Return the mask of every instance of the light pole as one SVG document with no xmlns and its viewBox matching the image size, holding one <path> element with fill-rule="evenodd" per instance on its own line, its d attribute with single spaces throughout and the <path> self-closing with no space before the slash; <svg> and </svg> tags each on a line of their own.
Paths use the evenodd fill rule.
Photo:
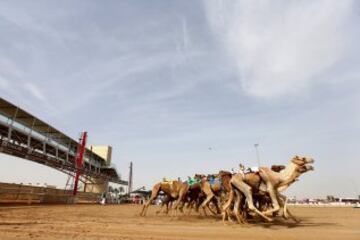
<svg viewBox="0 0 360 240">
<path fill-rule="evenodd" d="M 260 158 L 258 148 L 259 144 L 257 143 L 255 144 L 254 145 L 256 152 L 257 159 L 258 167 L 260 167 Z"/>
</svg>

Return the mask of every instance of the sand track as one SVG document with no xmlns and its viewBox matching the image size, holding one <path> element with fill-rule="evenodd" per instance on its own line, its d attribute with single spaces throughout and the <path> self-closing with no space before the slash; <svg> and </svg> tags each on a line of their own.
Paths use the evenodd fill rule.
<svg viewBox="0 0 360 240">
<path fill-rule="evenodd" d="M 51 206 L 36 206 L 0 207 L 0 240 L 15 239 L 42 239 L 46 240 L 75 239 L 84 239 L 88 240 L 97 239 L 189 239 L 298 239 L 306 240 L 315 239 L 360 239 L 360 209 L 346 208 L 316 208 L 300 207 L 292 208 L 293 212 L 303 221 L 299 224 L 295 224 L 290 221 L 285 222 L 280 220 L 270 224 L 261 222 L 248 224 L 247 226 L 232 224 L 226 226 L 222 225 L 220 218 L 214 217 L 203 217 L 196 215 L 173 218 L 162 215 L 155 216 L 155 207 L 149 209 L 148 217 L 139 217 L 140 206 L 128 205 L 109 205 L 105 206 L 95 205 L 55 205 Z"/>
</svg>

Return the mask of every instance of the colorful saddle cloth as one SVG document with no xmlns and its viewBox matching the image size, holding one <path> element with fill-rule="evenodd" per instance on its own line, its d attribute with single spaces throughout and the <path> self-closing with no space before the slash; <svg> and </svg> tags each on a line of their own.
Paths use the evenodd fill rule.
<svg viewBox="0 0 360 240">
<path fill-rule="evenodd" d="M 216 178 L 212 178 L 207 181 L 211 184 L 209 185 L 221 184 L 221 183 L 220 179 Z"/>
<path fill-rule="evenodd" d="M 187 182 L 190 187 L 201 182 L 202 181 L 193 178 L 189 178 L 191 179 L 187 180 Z"/>
</svg>

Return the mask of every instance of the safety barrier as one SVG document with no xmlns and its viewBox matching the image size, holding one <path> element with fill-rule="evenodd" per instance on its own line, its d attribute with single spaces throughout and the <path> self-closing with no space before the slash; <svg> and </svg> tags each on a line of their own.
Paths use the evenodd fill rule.
<svg viewBox="0 0 360 240">
<path fill-rule="evenodd" d="M 24 204 L 43 203 L 91 203 L 95 203 L 99 201 L 101 194 L 95 193 L 78 192 L 78 193 L 74 199 L 73 190 L 65 190 L 47 187 L 34 186 L 19 184 L 0 183 L 0 203 L 20 203 Z"/>
</svg>

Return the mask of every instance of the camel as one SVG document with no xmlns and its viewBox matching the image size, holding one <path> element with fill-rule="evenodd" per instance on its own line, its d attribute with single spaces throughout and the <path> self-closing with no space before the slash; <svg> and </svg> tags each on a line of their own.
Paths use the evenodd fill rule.
<svg viewBox="0 0 360 240">
<path fill-rule="evenodd" d="M 201 191 L 201 181 L 198 179 L 203 175 L 197 174 L 196 174 L 192 181 L 190 177 L 189 176 L 189 180 L 183 183 L 180 188 L 179 191 L 179 196 L 177 200 L 174 205 L 174 207 L 175 217 L 177 214 L 177 209 L 179 208 L 182 213 L 182 209 L 186 202 L 188 202 L 188 207 L 190 207 L 188 214 L 189 216 L 191 211 L 191 206 L 199 200 Z"/>
<path fill-rule="evenodd" d="M 196 205 L 196 209 L 198 210 L 200 202 L 202 208 L 205 215 L 207 215 L 206 210 L 206 206 L 213 214 L 217 214 L 209 207 L 209 202 L 213 202 L 218 212 L 220 212 L 218 205 L 214 198 L 215 194 L 214 194 L 213 190 L 217 191 L 217 187 L 212 186 L 208 181 L 206 176 L 202 174 L 195 174 L 194 178 L 197 183 L 191 187 L 187 183 L 183 185 L 179 192 L 179 197 L 174 207 L 175 215 L 177 214 L 177 209 L 180 204 L 184 204 L 186 200 L 190 202 L 188 206 L 190 207 L 188 214 L 189 215 L 194 204 Z"/>
<path fill-rule="evenodd" d="M 160 192 L 161 191 L 165 193 L 171 199 L 177 199 L 179 195 L 179 191 L 181 187 L 182 183 L 183 182 L 177 181 L 163 181 L 165 182 L 160 182 L 154 185 L 152 189 L 152 192 L 150 198 L 144 205 L 142 210 L 140 214 L 140 216 L 146 216 L 146 213 L 148 208 L 153 200 L 157 198 Z"/>
<path fill-rule="evenodd" d="M 227 193 L 228 197 L 228 202 L 230 199 L 230 204 L 234 196 L 234 192 L 231 185 L 231 179 L 233 174 L 231 172 L 225 171 L 220 171 L 218 175 L 221 180 L 222 185 L 223 189 L 224 192 Z M 222 220 L 224 224 L 225 222 L 226 217 L 228 217 L 228 220 L 231 221 L 230 215 L 231 215 L 228 207 L 224 208 L 224 206 L 223 205 L 222 212 Z M 240 215 L 236 214 L 235 215 L 239 223 L 243 223 L 246 221 Z M 236 205 L 233 207 L 237 208 L 241 206 Z M 237 198 L 238 198 L 237 194 L 236 197 Z M 226 204 L 227 203 L 223 204 L 226 205 Z"/>
<path fill-rule="evenodd" d="M 249 210 L 254 212 L 266 220 L 270 222 L 272 219 L 268 217 L 257 209 L 254 204 L 253 199 L 252 187 L 251 187 L 249 183 L 245 182 L 246 177 L 248 177 L 248 182 L 249 180 L 253 181 L 253 178 L 249 178 L 250 177 L 246 175 L 241 173 L 238 173 L 233 175 L 230 181 L 231 184 L 234 188 L 237 200 L 235 202 L 234 213 L 238 220 L 239 222 L 240 215 L 238 211 L 240 202 L 241 200 L 241 194 L 245 194 L 245 199 L 248 206 Z M 231 203 L 231 199 L 229 199 L 229 201 L 225 205 L 223 209 L 227 209 L 230 205 Z M 255 178 L 254 182 L 258 182 L 256 180 Z M 255 177 L 256 175 L 257 174 L 253 175 Z"/>
<path fill-rule="evenodd" d="M 218 196 L 221 192 L 222 188 L 222 184 L 217 174 L 211 174 L 206 177 L 204 176 L 201 177 L 201 187 L 202 193 L 204 193 L 206 198 L 203 202 L 202 200 L 201 206 L 203 210 L 205 215 L 207 215 L 205 209 L 206 205 L 208 208 L 215 216 L 217 214 L 208 206 L 211 201 L 214 205 L 218 214 L 219 213 L 221 212 L 216 199 L 215 200 L 215 196 Z M 213 181 L 212 183 L 210 182 Z"/>
<path fill-rule="evenodd" d="M 279 193 L 279 192 L 283 191 L 290 185 L 297 180 L 300 175 L 306 172 L 315 169 L 310 164 L 314 162 L 314 160 L 308 158 L 295 156 L 285 168 L 282 166 L 273 166 L 272 170 L 266 167 L 259 167 L 259 173 L 248 173 L 244 174 L 242 173 L 234 174 L 231 180 L 231 184 L 234 186 L 235 196 L 237 196 L 236 205 L 239 205 L 242 195 L 244 193 L 249 209 L 268 221 L 272 221 L 272 219 L 267 216 L 280 210 L 280 206 L 283 210 L 283 217 L 288 219 L 288 215 L 297 221 L 292 215 L 286 207 L 287 198 Z M 273 208 L 261 213 L 254 205 L 253 200 L 253 194 L 264 194 L 265 191 L 268 195 L 269 194 Z M 233 199 L 229 199 L 227 203 L 223 206 L 223 212 L 229 207 Z M 238 208 L 234 207 L 234 212 L 235 216 L 239 216 Z"/>
<path fill-rule="evenodd" d="M 266 167 L 259 167 L 259 173 L 263 182 L 264 182 L 266 186 L 266 190 L 270 195 L 273 208 L 263 212 L 267 215 L 277 212 L 280 209 L 279 200 L 280 197 L 280 201 L 285 197 L 278 193 L 285 190 L 293 183 L 298 180 L 299 176 L 308 171 L 315 170 L 311 164 L 315 161 L 311 158 L 295 156 L 291 160 L 289 164 L 282 170 L 280 172 L 276 172 Z M 283 213 L 286 215 L 286 212 Z"/>
<path fill-rule="evenodd" d="M 181 203 L 184 204 L 186 200 L 189 200 L 189 206 L 190 208 L 188 214 L 190 214 L 192 205 L 196 203 L 196 209 L 200 208 L 198 204 L 201 202 L 201 206 L 205 215 L 207 215 L 206 210 L 206 206 L 213 214 L 217 214 L 210 208 L 209 203 L 212 202 L 216 209 L 219 214 L 221 209 L 219 209 L 217 201 L 215 198 L 216 195 L 220 193 L 221 188 L 221 182 L 217 182 L 214 184 L 210 184 L 208 180 L 211 178 L 217 178 L 217 175 L 210 175 L 206 176 L 202 174 L 195 174 L 194 179 L 199 182 L 191 187 L 187 183 L 182 185 L 179 191 L 179 196 L 174 206 L 175 216 L 177 213 L 177 209 Z"/>
<path fill-rule="evenodd" d="M 161 203 L 161 205 L 160 209 L 156 211 L 156 214 L 158 214 L 162 212 L 164 207 L 166 207 L 165 211 L 162 213 L 165 213 L 167 215 L 169 212 L 169 208 L 171 209 L 172 204 L 173 206 L 173 202 L 177 199 L 175 199 L 168 195 L 166 195 L 163 199 Z"/>
</svg>

